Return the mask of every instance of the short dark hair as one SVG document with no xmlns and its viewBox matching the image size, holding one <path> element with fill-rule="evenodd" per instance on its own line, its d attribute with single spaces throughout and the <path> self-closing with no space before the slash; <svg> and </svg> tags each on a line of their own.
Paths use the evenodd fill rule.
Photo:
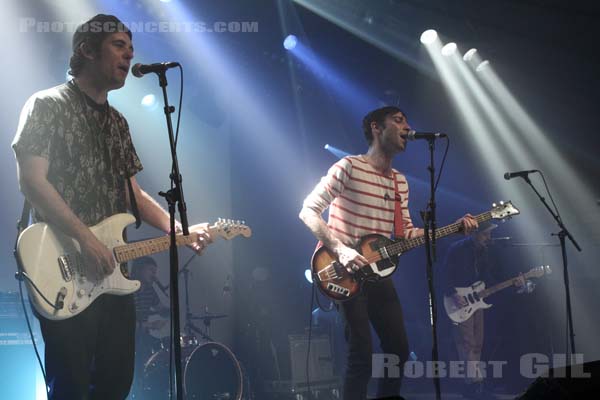
<svg viewBox="0 0 600 400">
<path fill-rule="evenodd" d="M 81 51 L 81 44 L 85 42 L 94 53 L 99 53 L 103 42 L 108 36 L 114 33 L 121 32 L 126 32 L 131 40 L 132 38 L 132 33 L 116 16 L 103 14 L 98 14 L 89 20 L 78 26 L 74 33 L 72 41 L 72 48 L 73 52 L 69 64 L 70 68 L 68 73 L 75 77 L 80 74 L 85 64 L 86 60 Z"/>
<path fill-rule="evenodd" d="M 375 122 L 379 125 L 384 125 L 386 117 L 401 112 L 404 114 L 401 109 L 395 106 L 386 106 L 370 111 L 363 119 L 362 124 L 363 132 L 369 146 L 373 143 L 373 135 L 371 127 L 371 123 Z"/>
</svg>

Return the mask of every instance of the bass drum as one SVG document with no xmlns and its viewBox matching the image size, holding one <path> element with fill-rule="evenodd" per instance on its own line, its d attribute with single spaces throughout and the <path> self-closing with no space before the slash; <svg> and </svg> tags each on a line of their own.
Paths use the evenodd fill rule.
<svg viewBox="0 0 600 400">
<path fill-rule="evenodd" d="M 190 355 L 187 359 L 185 366 L 184 379 L 184 388 L 187 400 L 241 400 L 243 395 L 243 375 L 242 370 L 238 361 L 232 352 L 225 346 L 216 342 L 207 342 L 197 347 Z"/>
<path fill-rule="evenodd" d="M 143 393 L 142 400 L 163 400 L 169 398 L 170 385 L 169 380 L 169 368 L 170 358 L 169 343 L 163 344 L 161 350 L 152 354 L 148 360 L 144 363 L 143 380 Z M 184 366 L 191 354 L 197 347 L 198 340 L 192 336 L 181 336 L 181 348 L 182 366 Z"/>
</svg>

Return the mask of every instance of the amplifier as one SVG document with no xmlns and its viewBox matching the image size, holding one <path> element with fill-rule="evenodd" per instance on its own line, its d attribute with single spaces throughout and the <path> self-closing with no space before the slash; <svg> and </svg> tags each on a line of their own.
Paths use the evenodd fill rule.
<svg viewBox="0 0 600 400">
<path fill-rule="evenodd" d="M 23 308 L 21 302 L 20 297 L 18 292 L 0 292 L 0 319 L 11 318 L 23 318 Z M 26 296 L 25 301 L 26 308 L 29 307 L 29 303 Z"/>
<path fill-rule="evenodd" d="M 332 351 L 329 335 L 321 334 L 311 336 L 310 353 L 308 363 L 308 378 L 307 374 L 308 334 L 301 334 L 297 335 L 288 335 L 290 349 L 291 369 L 291 381 L 296 386 L 305 386 L 309 377 L 311 384 L 325 381 L 330 382 L 335 381 Z"/>
</svg>

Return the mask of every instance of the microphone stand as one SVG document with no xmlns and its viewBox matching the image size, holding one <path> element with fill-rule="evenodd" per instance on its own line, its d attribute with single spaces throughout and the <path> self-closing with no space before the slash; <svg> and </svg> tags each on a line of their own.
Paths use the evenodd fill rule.
<svg viewBox="0 0 600 400">
<path fill-rule="evenodd" d="M 170 294 L 171 316 L 171 343 L 174 349 L 175 378 L 176 386 L 176 396 L 177 400 L 183 400 L 181 365 L 180 321 L 179 308 L 178 263 L 178 252 L 176 240 L 177 234 L 175 228 L 175 207 L 177 205 L 182 226 L 183 235 L 189 235 L 189 230 L 186 205 L 184 199 L 182 184 L 182 178 L 180 174 L 175 144 L 171 115 L 176 109 L 168 104 L 166 70 L 162 70 L 157 72 L 164 99 L 164 111 L 166 119 L 168 133 L 172 160 L 172 167 L 170 175 L 171 183 L 171 188 L 166 192 L 160 191 L 159 195 L 165 198 L 168 204 L 168 209 L 170 217 Z"/>
<path fill-rule="evenodd" d="M 437 362 L 439 358 L 438 352 L 437 331 L 437 306 L 433 278 L 433 264 L 436 259 L 436 214 L 435 191 L 435 172 L 434 161 L 435 137 L 428 137 L 427 140 L 429 145 L 430 159 L 430 164 L 428 167 L 430 178 L 430 197 L 428 210 L 420 212 L 424 221 L 424 235 L 427 260 L 426 269 L 429 293 L 429 301 L 430 321 L 432 328 L 432 337 L 433 341 L 432 352 L 432 362 L 434 366 L 434 376 L 433 376 L 436 395 L 437 400 L 441 398 L 440 380 Z"/>
<path fill-rule="evenodd" d="M 184 329 L 190 336 L 194 332 L 199 333 L 204 340 L 213 341 L 211 337 L 193 324 L 192 320 L 194 316 L 190 311 L 189 292 L 189 276 L 190 270 L 188 266 L 197 254 L 194 254 L 185 264 L 179 273 L 183 274 L 184 279 L 185 299 L 185 325 Z"/>
<path fill-rule="evenodd" d="M 564 275 L 563 275 L 566 299 L 567 321 L 567 328 L 569 333 L 571 354 L 575 354 L 575 337 L 572 316 L 569 282 L 567 253 L 566 248 L 565 237 L 568 237 L 577 250 L 581 253 L 582 249 L 574 238 L 564 225 L 559 215 L 552 210 L 542 195 L 538 191 L 531 182 L 527 174 L 523 176 L 521 176 L 525 181 L 533 190 L 542 203 L 557 223 L 560 230 L 558 233 L 552 233 L 551 236 L 558 236 L 559 238 L 561 249 Z M 569 351 L 568 345 L 567 348 L 567 362 L 570 362 Z"/>
</svg>

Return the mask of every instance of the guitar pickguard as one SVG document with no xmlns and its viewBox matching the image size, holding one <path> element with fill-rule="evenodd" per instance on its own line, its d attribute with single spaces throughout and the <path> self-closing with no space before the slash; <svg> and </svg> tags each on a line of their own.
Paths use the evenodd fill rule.
<svg viewBox="0 0 600 400">
<path fill-rule="evenodd" d="M 395 270 L 398 263 L 399 258 L 397 255 L 390 258 L 384 258 L 376 262 L 371 264 L 367 268 L 371 270 L 369 272 L 373 275 L 371 279 L 378 277 L 382 278 L 391 275 Z M 381 254 L 380 249 L 393 242 L 389 239 L 384 237 L 379 237 L 376 239 L 368 242 L 368 246 L 370 253 L 377 254 Z"/>
</svg>

